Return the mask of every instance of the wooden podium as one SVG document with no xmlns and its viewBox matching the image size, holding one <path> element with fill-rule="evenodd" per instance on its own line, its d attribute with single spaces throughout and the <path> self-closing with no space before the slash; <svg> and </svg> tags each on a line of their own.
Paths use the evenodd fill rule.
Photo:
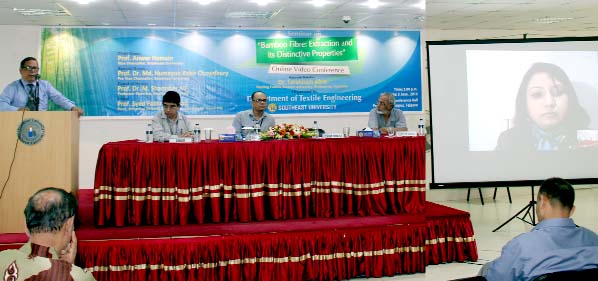
<svg viewBox="0 0 598 281">
<path fill-rule="evenodd" d="M 67 111 L 46 112 L 48 111 L 32 112 L 28 111 L 18 112 L 0 112 L 0 156 L 0 193 L 7 179 L 0 201 L 0 233 L 21 233 L 26 231 L 24 211 L 28 198 L 39 189 L 46 187 L 56 187 L 77 193 L 78 187 L 79 120 L 77 112 Z M 17 132 L 22 122 L 28 119 L 36 119 L 31 121 L 43 125 L 43 137 L 36 144 L 27 144 L 19 140 Z M 30 129 L 25 131 L 28 137 L 39 135 Z"/>
</svg>

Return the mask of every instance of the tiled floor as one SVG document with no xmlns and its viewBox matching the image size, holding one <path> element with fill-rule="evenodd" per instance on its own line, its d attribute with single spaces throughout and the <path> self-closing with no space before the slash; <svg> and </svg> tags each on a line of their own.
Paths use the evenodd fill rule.
<svg viewBox="0 0 598 281">
<path fill-rule="evenodd" d="M 485 206 L 481 205 L 477 191 L 472 189 L 472 196 L 469 203 L 465 200 L 443 201 L 428 199 L 434 202 L 470 212 L 478 248 L 479 260 L 474 263 L 455 263 L 427 266 L 426 273 L 409 275 L 402 275 L 391 277 L 372 279 L 370 280 L 408 280 L 413 281 L 420 280 L 433 281 L 448 280 L 476 275 L 483 264 L 499 256 L 502 246 L 512 238 L 531 229 L 531 226 L 517 219 L 512 221 L 496 232 L 491 231 L 497 227 L 519 211 L 530 201 L 531 197 L 530 187 L 517 187 L 511 189 L 513 204 L 509 203 L 505 188 L 499 188 L 496 202 L 492 200 L 492 189 L 484 190 Z M 576 223 L 598 233 L 598 187 L 576 187 L 576 210 L 572 217 Z M 439 193 L 455 192 L 465 195 L 468 189 L 457 189 L 455 190 L 435 190 L 429 191 L 428 198 L 451 197 L 455 196 L 435 196 Z"/>
</svg>

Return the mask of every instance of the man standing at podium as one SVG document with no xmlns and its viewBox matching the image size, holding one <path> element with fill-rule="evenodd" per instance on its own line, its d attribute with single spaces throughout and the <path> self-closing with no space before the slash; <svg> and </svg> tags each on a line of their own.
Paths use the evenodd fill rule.
<svg viewBox="0 0 598 281">
<path fill-rule="evenodd" d="M 6 86 L 0 95 L 0 111 L 48 111 L 48 98 L 63 109 L 78 112 L 79 116 L 83 115 L 83 110 L 75 105 L 74 103 L 57 90 L 47 81 L 43 80 L 39 80 L 39 67 L 37 59 L 31 57 L 27 57 L 20 62 L 20 70 L 21 78 L 15 81 Z"/>
</svg>

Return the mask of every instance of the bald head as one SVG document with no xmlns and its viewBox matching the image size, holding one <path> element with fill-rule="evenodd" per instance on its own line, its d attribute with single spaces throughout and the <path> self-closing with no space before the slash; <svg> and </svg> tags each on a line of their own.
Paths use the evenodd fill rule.
<svg viewBox="0 0 598 281">
<path fill-rule="evenodd" d="M 30 198 L 24 211 L 25 214 L 27 227 L 30 233 L 54 232 L 60 230 L 67 220 L 75 215 L 75 211 L 77 205 L 75 197 L 70 193 L 58 188 L 49 187 L 39 190 Z"/>
</svg>

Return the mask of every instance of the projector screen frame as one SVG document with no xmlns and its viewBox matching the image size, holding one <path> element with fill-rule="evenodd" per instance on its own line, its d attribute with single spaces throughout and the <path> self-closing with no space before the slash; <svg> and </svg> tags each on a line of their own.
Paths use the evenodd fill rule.
<svg viewBox="0 0 598 281">
<path fill-rule="evenodd" d="M 435 160 L 433 114 L 432 86 L 430 69 L 430 46 L 439 45 L 474 45 L 478 44 L 483 45 L 491 44 L 530 43 L 553 42 L 580 41 L 594 41 L 598 43 L 598 36 L 586 37 L 564 37 L 542 38 L 529 38 L 524 34 L 522 39 L 490 39 L 458 40 L 426 41 L 426 65 L 428 89 L 428 95 L 430 115 L 430 140 L 431 162 L 431 181 L 429 185 L 431 189 L 445 189 L 460 188 L 483 187 L 508 187 L 531 186 L 539 186 L 543 180 L 517 180 L 495 181 L 471 181 L 449 182 L 436 182 Z M 598 184 L 598 178 L 566 178 L 572 185 L 589 184 Z"/>
</svg>

